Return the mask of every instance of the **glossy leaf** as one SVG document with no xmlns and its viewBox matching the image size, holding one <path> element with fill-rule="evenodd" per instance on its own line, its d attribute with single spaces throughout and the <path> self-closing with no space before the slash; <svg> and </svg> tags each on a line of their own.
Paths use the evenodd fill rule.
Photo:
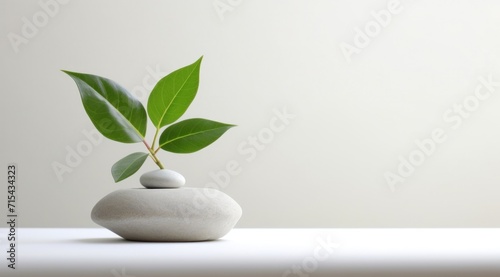
<svg viewBox="0 0 500 277">
<path fill-rule="evenodd" d="M 134 173 L 138 171 L 148 157 L 147 153 L 138 152 L 129 155 L 123 158 L 117 162 L 113 165 L 111 171 L 114 179 L 116 183 L 123 180 L 134 174 Z"/>
<path fill-rule="evenodd" d="M 146 133 L 147 119 L 147 115 L 142 103 L 136 99 L 125 89 L 113 81 L 105 78 L 94 75 L 65 71 L 63 71 L 71 77 L 76 83 L 78 87 L 85 110 L 98 131 L 106 137 L 119 142 L 128 143 L 138 142 L 142 141 Z"/>
<path fill-rule="evenodd" d="M 211 144 L 229 129 L 236 125 L 227 124 L 199 118 L 191 119 L 178 122 L 166 128 L 160 137 L 160 147 L 164 150 L 175 153 L 190 153 L 195 152 Z"/>
<path fill-rule="evenodd" d="M 157 129 L 174 122 L 183 115 L 195 97 L 199 86 L 199 74 L 201 62 L 203 57 L 200 57 L 196 62 L 192 64 L 177 70 L 169 74 L 163 78 L 155 85 L 148 99 L 148 103 L 147 108 L 149 116 L 151 120 Z"/>
</svg>

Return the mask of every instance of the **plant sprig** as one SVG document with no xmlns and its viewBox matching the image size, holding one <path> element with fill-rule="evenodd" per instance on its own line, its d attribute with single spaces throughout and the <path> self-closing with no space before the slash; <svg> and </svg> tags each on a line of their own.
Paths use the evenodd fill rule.
<svg viewBox="0 0 500 277">
<path fill-rule="evenodd" d="M 160 169 L 166 168 L 157 156 L 160 149 L 175 153 L 191 153 L 201 150 L 215 141 L 234 125 L 209 120 L 201 118 L 195 118 L 176 122 L 185 112 L 195 98 L 199 85 L 199 74 L 202 57 L 192 64 L 179 69 L 162 78 L 154 87 L 148 99 L 147 112 L 142 103 L 124 88 L 112 80 L 94 75 L 62 70 L 76 82 L 86 112 L 96 128 L 102 135 L 109 139 L 124 143 L 132 143 L 143 142 L 149 153 L 138 152 L 133 153 L 121 159 L 112 166 L 112 176 L 116 182 L 126 179 L 139 170 L 149 156 Z M 152 144 L 148 143 L 145 138 L 148 115 L 155 128 Z M 166 127 L 161 134 L 160 130 Z"/>
</svg>

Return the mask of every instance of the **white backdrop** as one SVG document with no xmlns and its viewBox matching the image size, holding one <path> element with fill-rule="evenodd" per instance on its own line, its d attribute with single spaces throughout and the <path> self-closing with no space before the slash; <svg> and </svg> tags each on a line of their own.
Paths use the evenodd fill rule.
<svg viewBox="0 0 500 277">
<path fill-rule="evenodd" d="M 93 227 L 89 212 L 99 199 L 117 188 L 138 187 L 138 174 L 116 185 L 109 172 L 113 163 L 128 154 L 144 148 L 141 144 L 128 145 L 100 139 L 84 111 L 75 83 L 61 69 L 97 74 L 115 80 L 145 102 L 153 83 L 161 76 L 194 61 L 204 54 L 198 96 L 183 118 L 202 117 L 238 125 L 208 148 L 190 155 L 160 154 L 166 166 L 185 175 L 188 186 L 203 187 L 216 184 L 242 205 L 244 213 L 237 227 L 500 227 L 500 67 L 500 1 L 321 1 L 213 0 L 199 1 L 49 0 L 31 1 L 5 0 L 0 2 L 0 36 L 2 95 L 0 110 L 2 130 L 0 140 L 1 180 L 6 180 L 7 163 L 16 162 L 19 167 L 19 227 Z M 3 181 L 0 192 L 1 217 L 6 219 L 7 183 Z M 148 160 L 140 173 L 155 169 L 155 164 Z M 227 165 L 237 165 L 237 172 L 227 173 Z"/>
</svg>

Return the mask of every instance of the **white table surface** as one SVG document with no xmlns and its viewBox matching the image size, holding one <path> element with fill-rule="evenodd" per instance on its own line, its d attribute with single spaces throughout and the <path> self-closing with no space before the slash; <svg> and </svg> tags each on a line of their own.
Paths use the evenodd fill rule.
<svg viewBox="0 0 500 277">
<path fill-rule="evenodd" d="M 500 277 L 500 229 L 235 229 L 219 241 L 188 243 L 150 243 L 125 241 L 106 229 L 39 229 L 25 228 L 18 229 L 17 270 L 9 269 L 5 257 L 0 261 L 0 276 L 98 276 L 119 277 L 174 276 L 315 276 L 412 276 L 495 276 Z M 2 258 L 7 256 L 7 229 L 0 228 L 0 245 L 3 253 Z"/>
</svg>

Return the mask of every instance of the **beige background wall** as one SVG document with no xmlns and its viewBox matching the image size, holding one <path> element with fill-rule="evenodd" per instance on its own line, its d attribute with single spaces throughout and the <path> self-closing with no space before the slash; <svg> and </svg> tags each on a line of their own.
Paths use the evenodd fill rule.
<svg viewBox="0 0 500 277">
<path fill-rule="evenodd" d="M 240 203 L 245 211 L 238 227 L 500 227 L 500 58 L 500 3 L 493 1 L 325 1 L 209 0 L 203 1 L 61 0 L 21 1 L 5 0 L 0 2 L 1 101 L 0 180 L 6 180 L 6 164 L 16 162 L 19 166 L 19 223 L 21 227 L 95 227 L 89 216 L 93 204 L 108 193 L 119 188 L 137 187 L 139 174 L 119 184 L 114 184 L 110 172 L 111 165 L 127 154 L 142 149 L 142 145 L 126 145 L 100 139 L 83 109 L 75 83 L 58 70 L 65 69 L 102 75 L 121 83 L 145 102 L 152 84 L 161 75 L 193 62 L 202 54 L 201 83 L 197 98 L 183 118 L 203 117 L 239 125 L 210 147 L 191 155 L 161 154 L 167 166 L 185 175 L 189 186 L 204 187 L 219 182 L 221 189 Z M 5 219 L 6 181 L 0 181 L 0 216 Z M 226 165 L 235 162 L 239 165 L 237 174 L 227 176 Z M 149 160 L 141 172 L 155 169 Z M 67 167 L 63 174 L 53 169 L 62 165 Z"/>
</svg>

